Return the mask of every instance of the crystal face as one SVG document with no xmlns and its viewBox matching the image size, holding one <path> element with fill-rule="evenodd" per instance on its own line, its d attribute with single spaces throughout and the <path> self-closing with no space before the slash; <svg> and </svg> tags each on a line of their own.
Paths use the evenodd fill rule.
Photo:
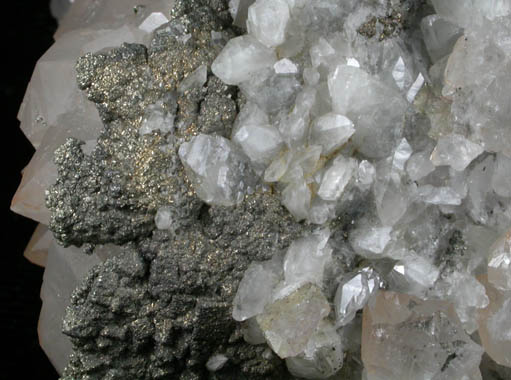
<svg viewBox="0 0 511 380">
<path fill-rule="evenodd" d="M 54 13 L 61 16 L 54 46 L 39 60 L 18 115 L 24 133 L 37 150 L 12 201 L 12 210 L 41 222 L 24 254 L 32 262 L 45 266 L 39 333 L 41 344 L 64 380 L 99 378 L 212 378 L 401 379 L 485 379 L 490 373 L 509 374 L 511 345 L 511 193 L 510 64 L 511 6 L 508 0 L 458 2 L 451 0 L 429 2 L 304 0 L 94 1 L 76 0 L 67 4 L 54 0 Z"/>
</svg>

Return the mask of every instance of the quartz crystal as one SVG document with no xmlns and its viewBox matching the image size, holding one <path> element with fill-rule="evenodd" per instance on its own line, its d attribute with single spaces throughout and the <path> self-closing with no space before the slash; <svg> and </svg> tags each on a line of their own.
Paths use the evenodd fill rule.
<svg viewBox="0 0 511 380">
<path fill-rule="evenodd" d="M 320 323 L 330 312 L 330 307 L 326 299 L 319 288 L 315 285 L 311 284 L 306 284 L 282 299 L 278 300 L 266 307 L 264 313 L 257 316 L 257 320 L 264 333 L 268 343 L 275 353 L 282 358 L 292 357 L 301 353 L 307 346 L 308 341 L 313 335 Z"/>
<path fill-rule="evenodd" d="M 436 147 L 431 154 L 431 161 L 435 166 L 448 165 L 459 171 L 464 170 L 470 163 L 475 158 L 480 155 L 483 151 L 482 147 L 468 140 L 460 135 L 454 134 L 440 139 Z"/>
<path fill-rule="evenodd" d="M 488 260 L 488 281 L 496 288 L 504 292 L 511 291 L 511 231 L 507 231 L 504 235 L 497 240 L 490 250 Z"/>
<path fill-rule="evenodd" d="M 200 198 L 210 204 L 233 205 L 242 201 L 245 194 L 253 188 L 254 176 L 250 172 L 249 162 L 246 156 L 229 140 L 219 136 L 210 136 L 201 134 L 195 137 L 190 142 L 181 144 L 179 151 L 179 156 L 189 175 L 196 185 L 197 192 Z"/>
<path fill-rule="evenodd" d="M 240 284 L 234 301 L 233 318 L 238 321 L 243 321 L 262 313 L 266 304 L 271 300 L 272 292 L 273 288 L 277 285 L 280 276 L 279 269 L 273 262 L 253 262 L 246 271 Z"/>
<path fill-rule="evenodd" d="M 290 18 L 289 6 L 287 0 L 256 0 L 254 4 L 250 7 L 248 11 L 247 28 L 250 34 L 257 38 L 260 42 L 269 47 L 274 47 L 283 43 L 285 39 L 286 26 Z"/>
<path fill-rule="evenodd" d="M 248 79 L 263 69 L 268 68 L 275 64 L 277 60 L 274 52 L 270 49 L 263 45 L 253 37 L 249 36 L 240 36 L 229 41 L 223 51 L 216 59 L 211 67 L 214 74 L 228 84 L 238 84 Z"/>
</svg>

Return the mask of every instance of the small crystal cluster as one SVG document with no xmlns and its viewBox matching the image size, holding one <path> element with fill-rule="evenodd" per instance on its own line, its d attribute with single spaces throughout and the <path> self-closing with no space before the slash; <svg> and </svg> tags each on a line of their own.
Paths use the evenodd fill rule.
<svg viewBox="0 0 511 380">
<path fill-rule="evenodd" d="M 157 293 L 143 296 L 164 318 L 166 305 L 184 295 L 191 297 L 166 325 L 182 325 L 182 332 L 208 329 L 193 322 L 216 318 L 193 305 L 211 305 L 224 312 L 232 303 L 232 317 L 240 329 L 232 334 L 230 318 L 214 331 L 238 346 L 249 362 L 259 354 L 269 374 L 284 363 L 292 377 L 312 379 L 483 379 L 490 360 L 496 373 L 510 374 L 511 360 L 511 115 L 511 1 L 507 0 L 432 0 L 428 2 L 407 0 L 230 0 L 229 9 L 234 30 L 211 21 L 206 32 L 200 31 L 220 1 L 107 1 L 91 4 L 78 0 L 61 21 L 54 46 L 39 61 L 19 113 L 21 128 L 38 151 L 25 171 L 11 208 L 42 223 L 28 248 L 30 259 L 46 266 L 40 341 L 61 371 L 71 350 L 59 327 L 71 291 L 93 265 L 118 254 L 122 258 L 96 268 L 99 289 L 104 276 L 135 276 L 121 268 L 126 258 L 117 246 L 105 245 L 89 256 L 56 245 L 47 228 L 51 212 L 44 207 L 45 190 L 52 184 L 75 180 L 90 191 L 84 200 L 66 188 L 70 204 L 86 205 L 77 211 L 67 206 L 54 186 L 47 196 L 54 221 L 66 210 L 75 218 L 75 235 L 116 224 L 100 238 L 69 242 L 126 244 L 144 260 L 144 274 L 134 282 L 172 294 L 166 300 Z M 246 366 L 255 380 L 260 367 L 241 364 L 225 344 L 204 355 L 192 332 L 189 345 L 201 354 L 172 368 L 160 357 L 167 373 L 184 367 L 181 379 L 210 378 Z M 116 46 L 124 42 L 150 43 L 148 63 L 142 45 L 126 45 L 110 54 L 87 55 L 78 62 L 78 85 L 74 82 L 75 59 L 82 54 Z M 102 185 L 111 199 L 126 197 L 131 202 L 107 221 L 102 212 L 116 202 L 102 198 Z M 183 8 L 199 5 L 184 25 L 172 19 L 175 4 Z M 146 208 L 136 208 L 161 190 L 170 198 Z M 134 195 L 117 193 L 138 174 Z M 69 157 L 76 150 L 85 161 L 79 165 Z M 72 363 L 81 370 L 81 358 L 89 356 L 87 342 L 84 354 Z M 143 234 L 131 234 L 140 216 Z M 189 57 L 175 51 L 193 45 Z M 78 86 L 97 104 L 99 116 Z M 189 307 L 196 319 L 178 314 Z M 93 292 L 90 301 L 111 298 Z M 107 186 L 96 178 L 114 178 Z M 78 291 L 72 302 L 83 304 Z M 56 148 L 59 172 L 52 160 Z M 70 136 L 85 141 L 84 146 L 72 141 Z M 76 324 L 89 326 L 86 316 Z M 171 284 L 184 294 L 171 293 Z M 253 215 L 240 215 L 245 210 L 255 210 Z M 106 318 L 114 325 L 115 313 Z M 176 187 L 163 185 L 174 179 Z M 247 32 L 234 37 L 233 30 Z"/>
<path fill-rule="evenodd" d="M 363 2 L 279 0 L 257 0 L 249 7 L 246 20 L 247 34 L 230 40 L 212 65 L 213 72 L 226 83 L 238 85 L 247 99 L 235 123 L 231 139 L 246 155 L 265 186 L 270 185 L 296 220 L 324 226 L 292 244 L 281 259 L 253 263 L 244 276 L 234 302 L 233 318 L 245 324 L 247 341 L 257 344 L 266 342 L 296 376 L 315 379 L 332 377 L 343 364 L 344 331 L 356 323 L 357 311 L 364 308 L 362 356 L 367 379 L 424 378 L 446 379 L 481 378 L 478 364 L 485 349 L 498 364 L 510 366 L 511 243 L 508 230 L 511 220 L 511 173 L 509 115 L 509 65 L 511 54 L 508 44 L 511 27 L 509 2 L 500 1 L 491 6 L 482 1 L 464 7 L 453 1 L 433 1 L 435 14 L 424 13 L 419 25 L 425 49 L 412 31 L 393 38 L 366 39 L 360 32 L 360 26 L 370 15 L 393 10 Z M 332 265 L 339 250 L 339 242 L 331 243 L 329 225 L 353 206 L 353 199 L 363 199 L 357 217 L 350 220 L 342 250 L 362 259 L 364 263 L 332 276 L 326 268 Z M 479 330 L 484 350 L 469 335 Z"/>
</svg>

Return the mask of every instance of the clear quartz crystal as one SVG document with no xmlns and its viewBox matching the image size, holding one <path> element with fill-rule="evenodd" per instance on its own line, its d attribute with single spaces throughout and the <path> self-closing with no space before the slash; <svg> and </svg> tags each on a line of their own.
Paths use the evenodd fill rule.
<svg viewBox="0 0 511 380">
<path fill-rule="evenodd" d="M 353 124 L 349 119 L 342 115 L 332 113 L 328 113 L 315 120 L 312 126 L 310 140 L 312 144 L 323 146 L 323 154 L 328 155 L 346 143 L 355 131 Z"/>
<path fill-rule="evenodd" d="M 183 143 L 179 149 L 179 156 L 190 178 L 195 185 L 198 196 L 207 203 L 228 206 L 241 202 L 247 192 L 254 188 L 256 179 L 250 168 L 249 160 L 235 145 L 228 140 L 220 136 L 216 136 L 200 134 L 194 137 L 187 143 Z"/>
<path fill-rule="evenodd" d="M 211 67 L 213 73 L 223 81 L 228 84 L 236 85 L 249 79 L 259 71 L 273 66 L 277 61 L 275 53 L 269 48 L 263 45 L 253 37 L 248 35 L 234 38 L 229 41 L 222 52 L 218 56 L 213 63 Z"/>
<path fill-rule="evenodd" d="M 247 28 L 250 34 L 254 36 L 263 44 L 269 47 L 274 47 L 283 43 L 285 39 L 286 28 L 290 18 L 289 6 L 287 0 L 256 0 L 254 4 L 250 6 L 248 11 Z"/>
<path fill-rule="evenodd" d="M 346 325 L 354 319 L 356 312 L 364 307 L 373 293 L 378 289 L 380 278 L 379 280 L 379 275 L 370 268 L 365 268 L 349 278 L 342 281 L 338 286 L 335 294 L 334 305 L 334 309 L 336 317 L 336 326 L 342 326 Z"/>
<path fill-rule="evenodd" d="M 439 139 L 438 143 L 431 155 L 431 161 L 435 166 L 448 165 L 459 171 L 463 170 L 478 156 L 483 152 L 483 148 L 479 145 L 472 142 L 460 135 L 454 134 Z"/>
<path fill-rule="evenodd" d="M 358 164 L 356 160 L 339 155 L 335 159 L 330 167 L 326 171 L 321 182 L 318 194 L 322 199 L 331 201 L 336 200 L 341 196 L 345 188 L 355 175 Z"/>
<path fill-rule="evenodd" d="M 265 306 L 271 299 L 272 292 L 279 280 L 281 269 L 271 261 L 267 262 L 252 262 L 245 272 L 244 276 L 239 286 L 233 302 L 233 318 L 238 321 L 244 321 L 263 312 Z"/>
</svg>

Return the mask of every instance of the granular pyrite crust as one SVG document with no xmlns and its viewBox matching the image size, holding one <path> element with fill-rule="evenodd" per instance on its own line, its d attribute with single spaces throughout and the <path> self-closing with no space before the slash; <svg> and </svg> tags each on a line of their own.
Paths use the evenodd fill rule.
<svg viewBox="0 0 511 380">
<path fill-rule="evenodd" d="M 221 207 L 205 207 L 197 217 L 196 223 L 178 235 L 164 231 L 156 231 L 151 237 L 130 245 L 117 257 L 109 259 L 95 268 L 74 293 L 64 321 L 64 333 L 70 336 L 74 347 L 70 363 L 64 372 L 63 379 L 105 378 L 170 379 L 264 379 L 287 378 L 283 362 L 275 355 L 268 352 L 266 346 L 252 346 L 245 342 L 239 324 L 232 319 L 232 303 L 239 281 L 251 261 L 269 259 L 302 234 L 303 227 L 292 219 L 275 197 L 267 194 L 259 194 L 248 197 L 241 205 L 227 210 Z M 204 365 L 214 353 L 225 355 L 228 359 L 220 371 L 209 373 Z"/>
</svg>

